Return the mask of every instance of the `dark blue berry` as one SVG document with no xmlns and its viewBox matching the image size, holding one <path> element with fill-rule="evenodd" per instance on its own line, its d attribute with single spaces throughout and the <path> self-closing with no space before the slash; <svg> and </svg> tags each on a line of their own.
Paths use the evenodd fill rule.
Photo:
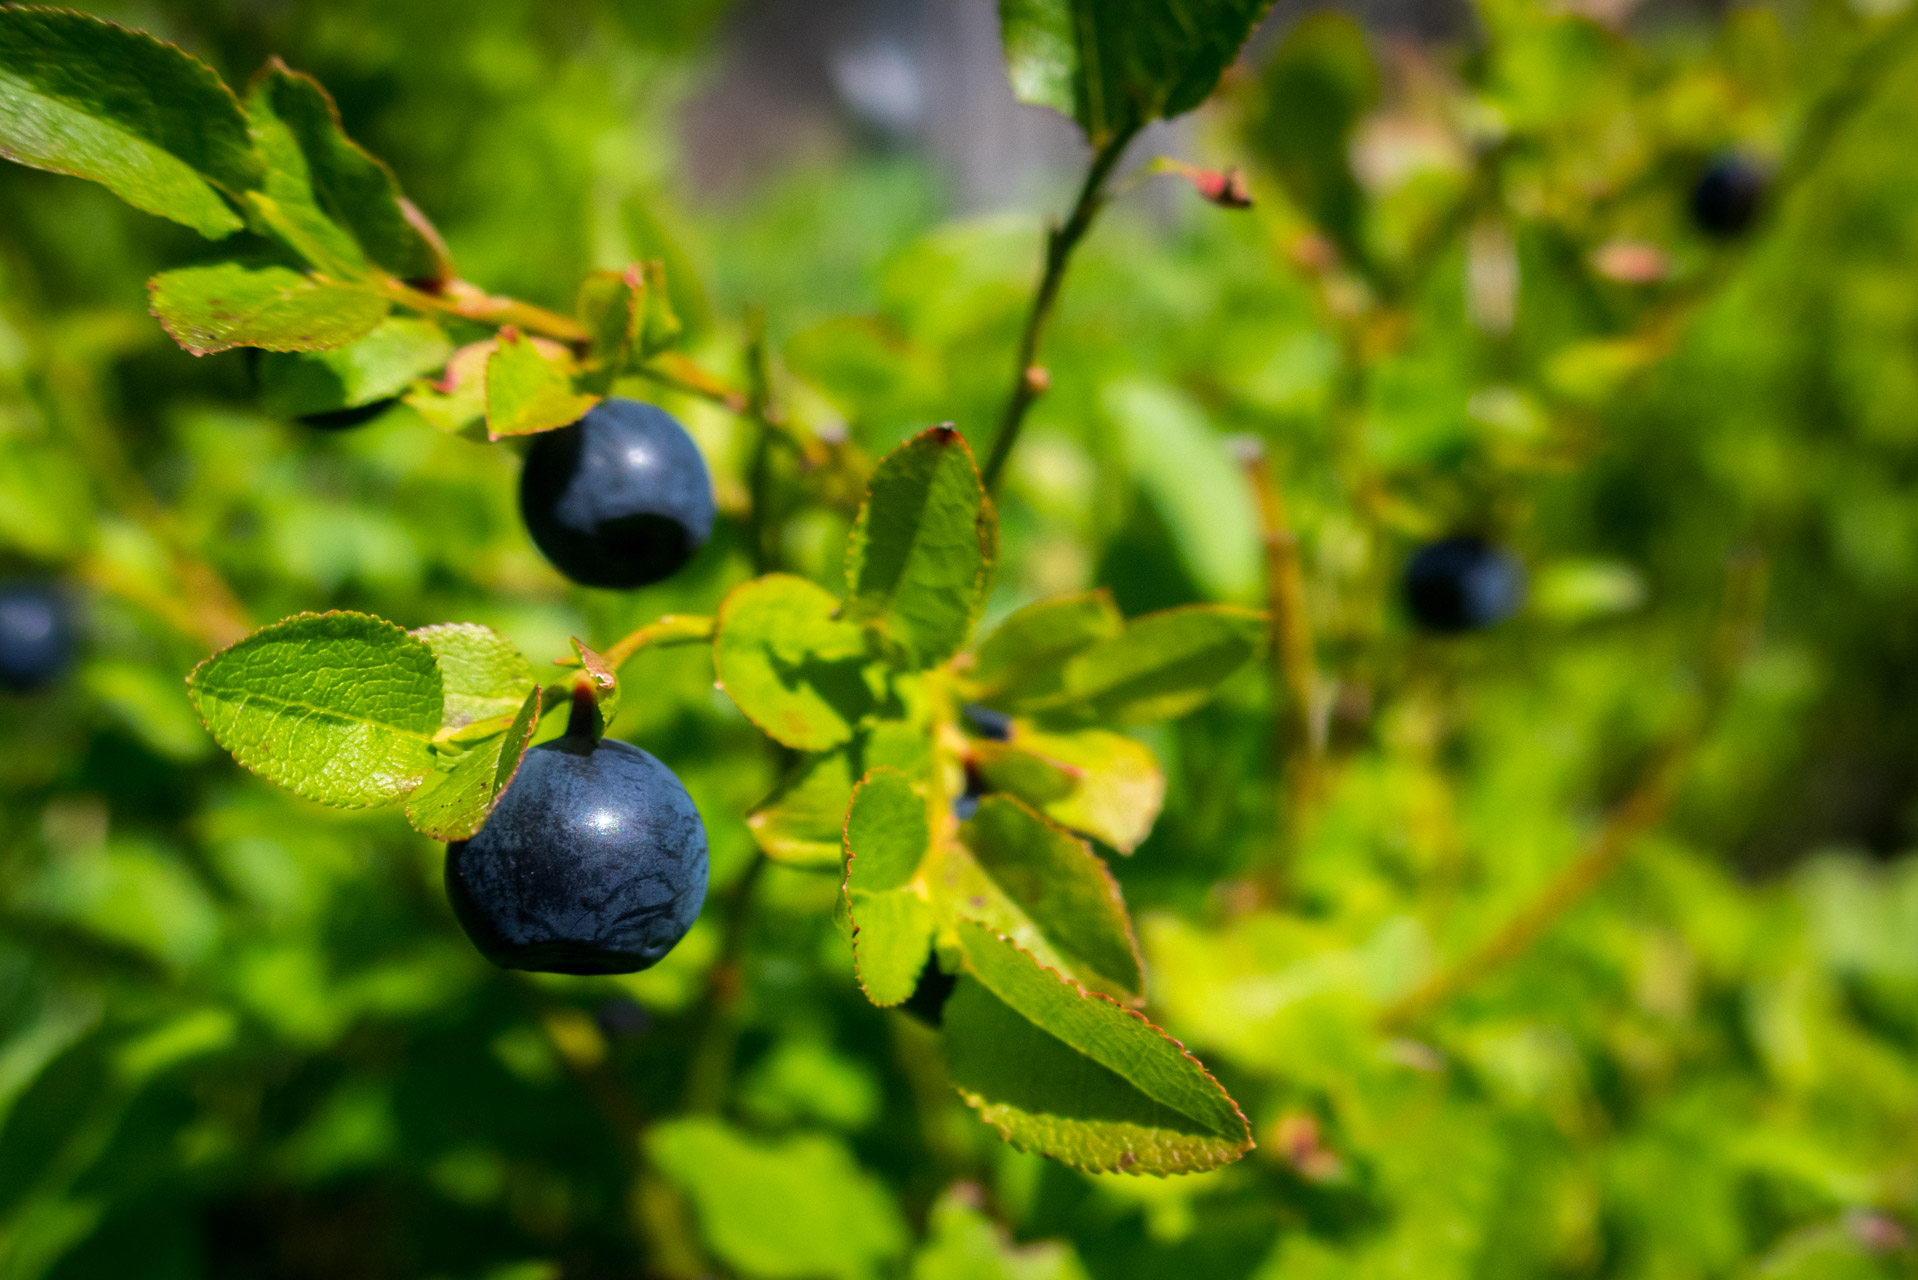
<svg viewBox="0 0 1918 1280">
<path fill-rule="evenodd" d="M 0 586 L 0 686 L 15 692 L 28 692 L 45 686 L 65 670 L 72 658 L 74 643 L 67 603 L 55 589 L 43 583 L 15 582 Z"/>
<path fill-rule="evenodd" d="M 1431 631 L 1453 633 L 1492 626 L 1517 612 L 1524 595 L 1524 572 L 1516 558 L 1481 537 L 1450 537 L 1422 547 L 1410 560 L 1404 575 L 1405 604 L 1417 622 Z"/>
<path fill-rule="evenodd" d="M 979 737 L 995 741 L 1008 741 L 1011 735 L 1012 718 L 1006 714 L 976 703 L 967 703 L 962 708 L 962 714 L 972 732 Z"/>
<path fill-rule="evenodd" d="M 534 541 L 556 569 L 585 586 L 632 588 L 662 580 L 677 571 L 710 536 L 715 514 L 710 474 L 697 446 L 678 421 L 659 407 L 623 399 L 609 399 L 588 412 L 580 421 L 536 438 L 527 456 L 520 486 L 521 512 Z"/>
<path fill-rule="evenodd" d="M 454 913 L 478 950 L 505 968 L 580 974 L 632 972 L 653 966 L 682 939 L 699 914 L 707 888 L 708 854 L 704 826 L 689 795 L 673 773 L 650 754 L 623 742 L 571 734 L 532 749 L 482 830 L 470 840 L 450 845 L 444 875 Z"/>
<path fill-rule="evenodd" d="M 1700 228 L 1715 237 L 1730 238 L 1742 234 L 1754 223 L 1761 208 L 1769 181 L 1765 171 L 1746 157 L 1732 153 L 1716 158 L 1700 177 L 1691 195 L 1691 211 Z"/>
<path fill-rule="evenodd" d="M 976 814 L 981 800 L 989 790 L 981 773 L 973 764 L 967 763 L 965 770 L 965 788 L 963 793 L 951 801 L 951 811 L 957 820 L 963 822 L 968 821 Z"/>
<path fill-rule="evenodd" d="M 900 1008 L 930 1027 L 939 1028 L 943 1021 L 943 1009 L 956 987 L 957 977 L 942 970 L 935 957 L 929 957 L 923 967 L 914 990 Z"/>
</svg>

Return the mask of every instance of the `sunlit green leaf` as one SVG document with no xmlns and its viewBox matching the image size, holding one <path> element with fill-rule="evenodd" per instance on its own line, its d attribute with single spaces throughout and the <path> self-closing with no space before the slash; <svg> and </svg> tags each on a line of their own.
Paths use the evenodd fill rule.
<svg viewBox="0 0 1918 1280">
<path fill-rule="evenodd" d="M 230 203 L 258 182 L 260 170 L 238 101 L 209 66 L 148 35 L 66 9 L 0 7 L 0 156 L 27 165 L 97 181 L 134 206 L 218 239 L 242 228 L 242 220 Z"/>
<path fill-rule="evenodd" d="M 850 746 L 803 758 L 774 793 L 748 816 L 747 824 L 760 848 L 772 859 L 789 865 L 838 870 L 844 861 L 844 826 L 855 780 Z"/>
<path fill-rule="evenodd" d="M 962 873 L 944 884 L 956 914 L 981 921 L 1047 961 L 1058 963 L 1089 986 L 1137 1000 L 1144 995 L 1144 974 L 1136 940 L 1117 883 L 1105 865 L 1082 841 L 1011 796 L 987 795 L 960 831 L 960 840 L 995 892 L 987 892 L 974 876 Z"/>
<path fill-rule="evenodd" d="M 978 1189 L 966 1183 L 949 1188 L 932 1207 L 926 1240 L 913 1260 L 911 1280 L 1089 1280 L 1071 1245 L 1063 1240 L 1015 1244 L 1007 1231 L 982 1210 Z"/>
<path fill-rule="evenodd" d="M 1064 665 L 1072 655 L 1096 642 L 1121 634 L 1125 623 L 1108 591 L 1102 590 L 1044 600 L 1023 607 L 1006 618 L 980 645 L 972 661 L 960 670 L 968 695 L 982 701 L 1013 706 L 1057 693 Z"/>
<path fill-rule="evenodd" d="M 530 688 L 504 729 L 475 738 L 470 732 L 453 741 L 436 744 L 436 768 L 406 800 L 407 819 L 420 833 L 445 842 L 469 839 L 481 829 L 498 799 L 512 780 L 539 724 L 541 700 L 539 689 Z M 472 726 L 500 723 L 496 718 Z"/>
<path fill-rule="evenodd" d="M 883 1007 L 900 1003 L 911 995 L 931 944 L 934 919 L 929 903 L 913 882 L 932 844 L 927 802 L 904 773 L 884 768 L 870 771 L 854 790 L 845 825 L 847 872 L 844 892 L 854 929 L 853 945 L 858 978 L 871 1001 Z"/>
<path fill-rule="evenodd" d="M 538 680 L 531 664 L 512 643 L 491 628 L 470 623 L 447 623 L 416 629 L 412 634 L 432 648 L 443 678 L 444 700 L 441 727 L 455 729 L 483 720 L 516 716 L 526 696 L 535 689 Z"/>
<path fill-rule="evenodd" d="M 549 431 L 576 421 L 601 400 L 599 396 L 579 393 L 575 388 L 570 358 L 561 350 L 509 330 L 502 330 L 498 343 L 485 366 L 485 398 L 487 431 L 494 439 Z"/>
<path fill-rule="evenodd" d="M 749 719 L 775 740 L 800 750 L 824 751 L 850 740 L 857 722 L 873 706 L 874 696 L 866 681 L 867 654 L 861 628 L 834 618 L 838 603 L 827 591 L 804 579 L 788 575 L 770 575 L 737 587 L 721 605 L 714 647 L 715 667 L 720 685 Z"/>
<path fill-rule="evenodd" d="M 203 662 L 188 678 L 189 695 L 212 736 L 245 767 L 302 796 L 339 807 L 358 808 L 390 803 L 413 790 L 434 768 L 433 739 L 440 727 L 444 700 L 440 667 L 431 646 L 395 625 L 364 614 L 341 612 L 297 615 L 256 632 Z"/>
<path fill-rule="evenodd" d="M 272 352 L 261 358 L 260 379 L 263 404 L 272 412 L 292 417 L 363 407 L 402 394 L 416 380 L 441 369 L 452 355 L 453 347 L 439 324 L 423 319 L 390 315 L 359 341 L 325 352 L 284 354 Z"/>
<path fill-rule="evenodd" d="M 880 459 L 849 541 L 847 556 L 848 618 L 876 622 L 914 668 L 938 664 L 962 646 L 982 605 L 996 551 L 996 519 L 964 437 L 947 426 L 922 433 Z"/>
<path fill-rule="evenodd" d="M 277 352 L 318 351 L 344 346 L 367 335 L 386 316 L 390 305 L 381 295 L 277 266 L 249 267 L 236 262 L 162 272 L 148 283 L 152 310 L 174 341 L 196 356 L 242 347 L 255 347 Z"/>
<path fill-rule="evenodd" d="M 1259 651 L 1268 624 L 1264 613 L 1220 606 L 1188 606 L 1131 620 L 1124 633 L 1079 652 L 1065 667 L 1062 692 L 1049 704 L 1117 723 L 1145 723 L 1182 716 L 1207 701 L 1220 683 L 1238 671 Z"/>
<path fill-rule="evenodd" d="M 1067 828 L 1093 836 L 1123 853 L 1130 853 L 1148 836 L 1163 804 L 1166 778 L 1149 748 L 1124 734 L 1098 729 L 1048 732 L 1016 720 L 1008 742 L 984 740 L 972 743 L 976 766 L 990 789 L 1014 794 Z"/>
<path fill-rule="evenodd" d="M 1002 35 L 1013 90 L 1022 101 L 1049 107 L 1077 120 L 1095 147 L 1155 120 L 1179 115 L 1205 100 L 1272 0 L 999 0 Z"/>
<path fill-rule="evenodd" d="M 1159 1174 L 1193 1172 L 1231 1163 L 1252 1146 L 1250 1127 L 1234 1102 L 1194 1057 L 1148 1020 L 1043 968 L 1017 946 L 976 923 L 958 925 L 968 969 L 943 1013 L 950 1080 L 970 1105 L 1014 1145 L 1084 1169 Z"/>
</svg>

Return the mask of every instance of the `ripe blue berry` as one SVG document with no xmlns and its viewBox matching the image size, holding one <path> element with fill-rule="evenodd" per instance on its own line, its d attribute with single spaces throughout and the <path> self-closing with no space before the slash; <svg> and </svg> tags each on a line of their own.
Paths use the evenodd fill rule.
<svg viewBox="0 0 1918 1280">
<path fill-rule="evenodd" d="M 1524 600 L 1524 572 L 1517 560 L 1504 550 L 1478 537 L 1446 538 L 1421 548 L 1408 563 L 1404 578 L 1404 599 L 1414 619 L 1430 631 L 1451 633 L 1488 627 L 1512 615 Z"/>
<path fill-rule="evenodd" d="M 626 743 L 571 733 L 528 751 L 519 771 L 479 834 L 449 847 L 445 870 L 447 892 L 457 918 L 482 955 L 505 968 L 579 974 L 634 972 L 653 966 L 679 942 L 698 916 L 707 889 L 708 857 L 705 829 L 693 802 L 675 775 L 653 756 Z"/>
<path fill-rule="evenodd" d="M 569 426 L 537 436 L 527 456 L 520 486 L 521 512 L 534 542 L 557 569 L 582 585 L 629 589 L 658 581 L 675 573 L 710 536 L 715 513 L 710 475 L 697 446 L 678 421 L 659 407 L 623 399 L 608 399 Z"/>
<path fill-rule="evenodd" d="M 54 588 L 41 583 L 15 582 L 0 586 L 0 686 L 15 692 L 27 692 L 46 686 L 66 668 L 72 658 L 73 636 L 66 603 Z"/>
<path fill-rule="evenodd" d="M 1735 237 L 1748 229 L 1756 219 L 1769 183 L 1765 171 L 1748 159 L 1734 152 L 1716 158 L 1701 176 L 1692 193 L 1691 208 L 1695 222 L 1708 234 L 1721 238 Z"/>
</svg>

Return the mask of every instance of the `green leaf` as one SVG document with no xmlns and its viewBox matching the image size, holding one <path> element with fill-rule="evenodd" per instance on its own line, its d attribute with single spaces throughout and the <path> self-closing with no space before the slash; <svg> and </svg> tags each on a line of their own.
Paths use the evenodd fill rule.
<svg viewBox="0 0 1918 1280">
<path fill-rule="evenodd" d="M 1380 97 L 1380 76 L 1364 28 L 1347 14 L 1324 10 L 1300 17 L 1260 76 L 1247 121 L 1246 138 L 1268 163 L 1298 207 L 1347 255 L 1362 263 L 1367 251 L 1363 234 L 1365 196 L 1351 165 L 1353 132 Z"/>
<path fill-rule="evenodd" d="M 540 689 L 530 688 L 504 730 L 473 737 L 470 732 L 436 745 L 436 768 L 406 800 L 406 815 L 415 829 L 433 839 L 449 843 L 470 838 L 479 831 L 515 775 L 538 726 L 541 703 Z M 477 722 L 472 728 L 498 723 L 497 719 Z"/>
<path fill-rule="evenodd" d="M 804 757 L 772 795 L 747 816 L 747 825 L 759 847 L 771 859 L 791 866 L 838 870 L 843 864 L 846 815 L 855 782 L 850 745 L 830 752 Z"/>
<path fill-rule="evenodd" d="M 243 221 L 230 204 L 258 183 L 260 167 L 238 101 L 213 70 L 182 51 L 147 35 L 72 11 L 11 7 L 0 9 L 0 156 L 37 168 L 98 181 L 133 206 L 185 225 L 212 239 L 243 229 Z"/>
<path fill-rule="evenodd" d="M 490 338 L 460 347 L 447 362 L 442 378 L 433 382 L 417 382 L 403 400 L 437 429 L 449 434 L 484 442 L 486 367 L 496 346 L 495 340 Z"/>
<path fill-rule="evenodd" d="M 1236 1104 L 1192 1055 L 1144 1017 L 1049 971 L 1012 943 L 978 924 L 963 922 L 957 927 L 968 969 L 943 1012 L 948 1075 L 963 1098 L 1012 1144 L 1087 1170 L 1166 1175 L 1207 1170 L 1233 1162 L 1253 1146 L 1249 1126 Z"/>
<path fill-rule="evenodd" d="M 963 1182 L 948 1189 L 934 1205 L 930 1213 L 926 1241 L 913 1260 L 911 1280 L 1089 1280 L 1070 1243 L 1049 1240 L 1015 1245 L 1006 1230 L 981 1211 L 979 1189 Z"/>
<path fill-rule="evenodd" d="M 624 271 L 594 270 L 580 283 L 575 314 L 590 336 L 590 358 L 598 367 L 595 384 L 603 390 L 629 366 L 639 349 L 645 313 L 646 286 L 638 265 Z"/>
<path fill-rule="evenodd" d="M 269 353 L 260 360 L 262 402 L 269 411 L 289 418 L 361 407 L 400 395 L 415 381 L 445 366 L 454 349 L 439 324 L 425 319 L 389 316 L 359 341 L 322 353 Z"/>
<path fill-rule="evenodd" d="M 914 883 L 933 841 L 926 801 L 905 774 L 887 767 L 869 771 L 853 792 L 845 823 L 846 876 L 844 892 L 854 931 L 853 945 L 858 978 L 870 1001 L 882 1007 L 898 1004 L 911 996 L 931 945 L 935 917 L 922 889 Z"/>
<path fill-rule="evenodd" d="M 289 194 L 308 205 L 342 234 L 353 252 L 405 280 L 434 280 L 448 274 L 437 247 L 410 219 L 398 184 L 389 168 L 345 135 L 335 104 L 318 81 L 289 69 L 276 58 L 263 67 L 248 90 L 247 110 L 268 166 L 267 193 L 285 205 Z M 285 195 L 275 187 L 291 184 Z"/>
<path fill-rule="evenodd" d="M 517 715 L 526 696 L 537 688 L 538 680 L 531 664 L 510 641 L 490 628 L 472 623 L 445 623 L 418 629 L 411 633 L 432 648 L 443 678 L 443 709 L 440 729 L 459 729 L 476 722 Z"/>
<path fill-rule="evenodd" d="M 485 403 L 487 430 L 492 439 L 545 432 L 575 422 L 599 402 L 600 396 L 579 393 L 574 386 L 571 361 L 561 347 L 526 337 L 509 327 L 500 331 L 497 347 L 487 361 L 485 371 Z"/>
<path fill-rule="evenodd" d="M 978 872 L 991 884 L 989 892 L 962 859 L 951 862 L 959 871 L 942 885 L 957 915 L 987 924 L 1046 962 L 1056 963 L 1089 986 L 1137 1001 L 1144 996 L 1143 964 L 1118 884 L 1106 866 L 1085 843 L 1012 796 L 988 795 L 982 799 L 974 816 L 960 827 L 960 839 Z"/>
<path fill-rule="evenodd" d="M 981 644 L 972 662 L 960 672 L 967 696 L 998 705 L 1012 705 L 1057 694 L 1066 660 L 1097 641 L 1121 635 L 1125 624 L 1108 590 L 1101 590 L 1040 601 L 1013 612 Z"/>
<path fill-rule="evenodd" d="M 909 440 L 879 460 L 850 537 L 847 555 L 848 619 L 875 622 L 915 669 L 943 662 L 964 644 L 985 598 L 996 548 L 996 520 L 965 438 L 951 427 L 937 427 Z"/>
<path fill-rule="evenodd" d="M 212 736 L 246 768 L 302 796 L 338 807 L 361 808 L 389 803 L 412 791 L 435 766 L 432 742 L 441 724 L 444 701 L 441 668 L 430 645 L 389 622 L 362 613 L 299 614 L 256 632 L 201 663 L 188 678 L 188 694 Z"/>
<path fill-rule="evenodd" d="M 1198 106 L 1210 93 L 1270 4 L 1272 0 L 1000 0 L 1002 39 L 1012 87 L 1022 101 L 1051 108 L 1077 120 L 1095 148 L 1132 133 L 1153 120 L 1173 117 Z"/>
<path fill-rule="evenodd" d="M 1123 634 L 1080 652 L 1065 667 L 1062 693 L 1046 706 L 1064 706 L 1115 723 L 1145 723 L 1183 716 L 1209 699 L 1219 684 L 1236 672 L 1260 650 L 1268 623 L 1261 612 L 1222 606 L 1186 606 L 1134 619 Z"/>
<path fill-rule="evenodd" d="M 866 680 L 867 654 L 862 629 L 834 617 L 838 602 L 827 592 L 808 580 L 775 573 L 735 588 L 721 605 L 714 645 L 715 668 L 719 684 L 751 721 L 776 741 L 802 751 L 824 751 L 851 740 L 857 721 L 873 707 L 874 695 Z"/>
<path fill-rule="evenodd" d="M 647 1153 L 659 1169 L 688 1195 L 705 1241 L 720 1260 L 745 1275 L 767 1278 L 869 1280 L 882 1263 L 903 1253 L 910 1242 L 904 1223 L 880 1180 L 859 1167 L 840 1140 L 812 1134 L 769 1142 L 751 1140 L 718 1119 L 695 1117 L 657 1123 L 646 1134 Z"/>
<path fill-rule="evenodd" d="M 367 335 L 387 315 L 389 304 L 381 295 L 277 266 L 249 267 L 233 262 L 163 272 L 148 282 L 152 311 L 176 342 L 194 355 L 206 355 L 243 346 L 282 352 L 326 350 L 347 345 Z"/>
<path fill-rule="evenodd" d="M 971 744 L 975 764 L 990 790 L 1016 795 L 1065 827 L 1093 836 L 1122 853 L 1131 853 L 1150 833 L 1164 800 L 1166 778 L 1149 748 L 1126 735 L 1099 729 L 1055 733 L 1038 730 L 1022 721 L 1015 721 L 1008 742 L 980 741 Z"/>
</svg>

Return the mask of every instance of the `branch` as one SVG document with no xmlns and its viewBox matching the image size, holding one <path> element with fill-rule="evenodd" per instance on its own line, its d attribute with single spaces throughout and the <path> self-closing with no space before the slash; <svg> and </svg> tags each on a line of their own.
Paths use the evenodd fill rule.
<svg viewBox="0 0 1918 1280">
<path fill-rule="evenodd" d="M 1662 821 L 1698 748 L 1722 708 L 1762 614 L 1766 575 L 1765 561 L 1757 553 L 1740 553 L 1729 568 L 1720 619 L 1707 661 L 1704 707 L 1655 750 L 1638 781 L 1590 840 L 1584 852 L 1493 935 L 1388 1008 L 1380 1019 L 1386 1029 L 1401 1028 L 1417 1021 L 1491 973 L 1522 956 L 1617 867 L 1643 836 Z"/>
<path fill-rule="evenodd" d="M 1025 323 L 1020 342 L 1012 390 L 982 476 L 987 491 L 993 491 L 1015 445 L 1029 409 L 1048 384 L 1045 370 L 1036 364 L 1040 342 L 1056 303 L 1073 250 L 1083 239 L 1106 201 L 1106 184 L 1136 131 L 1124 131 L 1108 141 L 1095 153 L 1072 211 L 1065 223 L 1048 231 L 1044 270 Z"/>
</svg>

